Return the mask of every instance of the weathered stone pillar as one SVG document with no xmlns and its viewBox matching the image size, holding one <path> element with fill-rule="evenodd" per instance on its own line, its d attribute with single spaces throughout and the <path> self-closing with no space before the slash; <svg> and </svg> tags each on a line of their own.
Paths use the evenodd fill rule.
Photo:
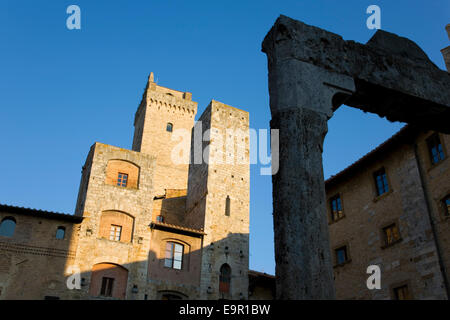
<svg viewBox="0 0 450 320">
<path fill-rule="evenodd" d="M 437 68 L 419 46 L 411 40 L 380 30 L 364 45 L 351 41 L 345 41 L 338 35 L 281 15 L 263 40 L 262 51 L 266 53 L 268 60 L 270 105 L 272 117 L 271 128 L 280 130 L 279 171 L 273 178 L 273 188 L 277 297 L 284 299 L 334 299 L 334 286 L 326 212 L 322 165 L 322 145 L 327 129 L 326 121 L 332 116 L 334 109 L 344 104 L 374 113 L 391 121 L 400 121 L 416 124 L 423 128 L 450 133 L 450 74 Z"/>
<path fill-rule="evenodd" d="M 284 109 L 272 115 L 271 129 L 279 129 L 280 147 L 279 171 L 273 178 L 274 216 L 276 264 L 276 287 L 277 299 L 333 299 L 335 295 L 330 253 L 328 227 L 324 207 L 325 193 L 322 164 L 322 149 L 323 141 L 327 131 L 327 115 L 304 108 Z"/>
<path fill-rule="evenodd" d="M 322 148 L 327 129 L 327 120 L 333 115 L 332 102 L 334 97 L 339 97 L 339 102 L 354 91 L 354 83 L 352 78 L 330 72 L 294 58 L 292 53 L 295 48 L 290 33 L 280 24 L 276 24 L 265 38 L 262 49 L 268 55 L 270 105 L 272 114 L 271 129 L 279 129 L 279 170 L 273 177 L 273 193 L 276 269 L 276 289 L 277 299 L 335 299 L 335 294 L 327 217 L 326 216 L 324 180 L 322 162 Z"/>
</svg>

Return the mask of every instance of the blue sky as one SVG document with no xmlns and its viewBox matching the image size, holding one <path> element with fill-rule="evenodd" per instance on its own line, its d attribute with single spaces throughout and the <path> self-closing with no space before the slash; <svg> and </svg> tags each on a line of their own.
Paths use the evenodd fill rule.
<svg viewBox="0 0 450 320">
<path fill-rule="evenodd" d="M 366 27 L 366 8 L 372 4 L 380 5 L 382 29 L 410 38 L 421 46 L 435 64 L 445 69 L 440 50 L 450 44 L 443 27 L 449 22 L 450 2 L 445 0 L 373 1 L 358 0 L 336 1 L 329 0 L 289 1 L 134 1 L 37 1 L 3 0 L 0 4 L 0 166 L 1 170 L 0 203 L 71 213 L 74 209 L 79 186 L 81 169 L 90 146 L 96 141 L 131 149 L 133 133 L 133 117 L 141 97 L 149 72 L 153 71 L 160 85 L 193 93 L 193 99 L 199 103 L 198 117 L 212 99 L 249 111 L 251 128 L 269 128 L 269 116 L 266 57 L 260 50 L 262 40 L 279 15 L 283 14 L 339 34 L 348 39 L 364 43 L 375 33 Z M 403 126 L 343 105 L 330 121 L 324 149 L 325 178 L 340 171 L 396 132 Z M 250 268 L 274 274 L 271 176 L 259 176 L 259 166 L 251 166 Z M 81 30 L 67 30 L 66 25 L 66 7 L 76 3 L 81 9 Z"/>
</svg>

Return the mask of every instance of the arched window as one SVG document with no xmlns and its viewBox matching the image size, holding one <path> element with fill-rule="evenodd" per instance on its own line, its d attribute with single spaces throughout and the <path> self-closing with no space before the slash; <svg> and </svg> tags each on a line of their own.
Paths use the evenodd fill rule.
<svg viewBox="0 0 450 320">
<path fill-rule="evenodd" d="M 14 234 L 15 229 L 16 225 L 16 221 L 14 218 L 10 217 L 7 217 L 3 219 L 0 225 L 0 236 L 8 237 L 12 237 Z"/>
<path fill-rule="evenodd" d="M 167 242 L 166 245 L 164 266 L 167 267 L 180 270 L 182 269 L 182 262 L 183 256 L 184 246 L 178 243 L 172 242 Z"/>
<path fill-rule="evenodd" d="M 227 264 L 223 264 L 220 269 L 219 286 L 219 292 L 222 293 L 228 294 L 230 291 L 231 273 L 231 269 L 229 265 Z"/>
<path fill-rule="evenodd" d="M 166 131 L 171 132 L 173 131 L 173 124 L 171 123 L 167 123 L 166 130 Z"/>
<path fill-rule="evenodd" d="M 65 227 L 61 226 L 60 225 L 57 229 L 56 234 L 56 239 L 58 239 L 63 240 L 65 237 Z"/>
<path fill-rule="evenodd" d="M 225 207 L 225 214 L 226 216 L 230 216 L 230 203 L 231 201 L 229 196 L 227 195 Z"/>
</svg>

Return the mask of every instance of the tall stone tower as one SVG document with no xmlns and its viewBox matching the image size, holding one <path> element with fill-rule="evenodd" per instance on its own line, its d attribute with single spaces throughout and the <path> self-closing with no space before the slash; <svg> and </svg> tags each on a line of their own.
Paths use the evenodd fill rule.
<svg viewBox="0 0 450 320">
<path fill-rule="evenodd" d="M 182 92 L 157 85 L 154 81 L 154 76 L 151 72 L 140 105 L 135 115 L 134 125 L 135 129 L 132 150 L 151 155 L 156 157 L 156 165 L 154 173 L 154 181 L 155 195 L 165 195 L 165 189 L 187 189 L 188 167 L 191 132 L 197 110 L 197 103 L 192 100 L 192 94 L 188 92 Z"/>
<path fill-rule="evenodd" d="M 213 100 L 196 123 L 192 133 L 191 160 L 189 174 L 188 197 L 186 207 L 186 222 L 193 227 L 203 229 L 206 234 L 203 241 L 202 260 L 200 280 L 200 298 L 205 299 L 247 299 L 248 295 L 249 230 L 249 185 L 250 181 L 249 162 L 249 113 Z"/>
<path fill-rule="evenodd" d="M 443 56 L 446 65 L 447 71 L 449 71 L 450 73 L 450 46 L 446 46 L 448 47 L 442 49 L 441 52 Z M 445 29 L 446 29 L 449 40 L 450 40 L 450 23 L 446 25 Z"/>
</svg>

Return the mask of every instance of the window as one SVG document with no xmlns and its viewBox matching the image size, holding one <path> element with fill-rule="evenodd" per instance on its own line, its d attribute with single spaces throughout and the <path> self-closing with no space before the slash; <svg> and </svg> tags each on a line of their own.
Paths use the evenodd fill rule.
<svg viewBox="0 0 450 320">
<path fill-rule="evenodd" d="M 122 227 L 117 225 L 111 225 L 110 233 L 110 237 L 109 239 L 113 241 L 120 241 L 122 229 Z"/>
<path fill-rule="evenodd" d="M 374 173 L 375 182 L 376 186 L 377 194 L 379 196 L 389 191 L 389 188 L 386 173 L 384 168 L 382 168 Z"/>
<path fill-rule="evenodd" d="M 444 153 L 442 145 L 440 141 L 439 137 L 440 136 L 436 133 L 427 139 L 427 143 L 431 161 L 432 164 L 435 164 L 444 159 Z"/>
<path fill-rule="evenodd" d="M 102 283 L 100 295 L 106 297 L 111 297 L 112 295 L 114 280 L 113 278 L 105 277 L 102 278 Z"/>
<path fill-rule="evenodd" d="M 400 236 L 397 224 L 395 223 L 383 228 L 383 232 L 385 241 L 385 245 L 388 246 L 393 244 L 399 241 L 400 240 Z"/>
<path fill-rule="evenodd" d="M 219 292 L 222 293 L 229 293 L 230 291 L 231 273 L 231 269 L 229 265 L 227 264 L 223 264 L 220 269 L 219 286 Z"/>
<path fill-rule="evenodd" d="M 230 203 L 231 201 L 229 196 L 227 195 L 225 207 L 225 214 L 226 216 L 230 216 Z"/>
<path fill-rule="evenodd" d="M 159 215 L 156 217 L 156 221 L 162 223 L 164 222 L 164 219 L 162 215 Z"/>
<path fill-rule="evenodd" d="M 331 217 L 332 221 L 336 221 L 343 217 L 342 203 L 341 200 L 340 195 L 336 195 L 330 199 L 331 215 Z"/>
<path fill-rule="evenodd" d="M 394 297 L 395 300 L 407 300 L 411 299 L 411 297 L 409 291 L 408 285 L 403 285 L 393 289 Z"/>
<path fill-rule="evenodd" d="M 168 132 L 172 132 L 173 130 L 173 124 L 171 123 L 167 123 L 166 130 Z"/>
<path fill-rule="evenodd" d="M 11 217 L 8 217 L 3 219 L 0 225 L 0 236 L 8 237 L 12 237 L 14 235 L 16 223 L 15 219 Z"/>
<path fill-rule="evenodd" d="M 343 264 L 349 261 L 348 260 L 347 246 L 342 246 L 342 247 L 335 249 L 336 259 L 336 264 L 339 265 Z"/>
<path fill-rule="evenodd" d="M 182 266 L 183 251 L 184 247 L 183 245 L 177 243 L 171 242 L 167 242 L 166 245 L 164 266 L 167 267 L 175 269 L 181 270 Z"/>
<path fill-rule="evenodd" d="M 65 235 L 65 227 L 60 226 L 60 227 L 57 228 L 56 235 L 56 239 L 60 239 L 60 240 L 64 239 Z"/>
<path fill-rule="evenodd" d="M 118 173 L 117 185 L 123 187 L 127 187 L 128 175 L 129 174 L 122 173 Z"/>
<path fill-rule="evenodd" d="M 450 195 L 447 195 L 443 200 L 444 211 L 444 215 L 446 216 L 450 216 Z"/>
</svg>

